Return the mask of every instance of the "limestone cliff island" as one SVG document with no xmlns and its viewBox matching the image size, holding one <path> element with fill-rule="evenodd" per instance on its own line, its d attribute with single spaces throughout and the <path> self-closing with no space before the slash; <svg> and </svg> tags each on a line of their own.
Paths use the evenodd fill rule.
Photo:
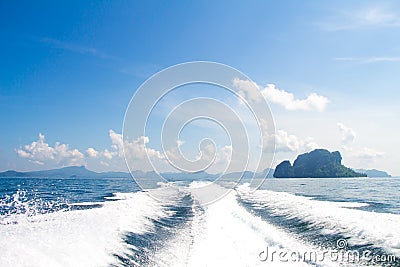
<svg viewBox="0 0 400 267">
<path fill-rule="evenodd" d="M 317 149 L 307 153 L 299 155 L 292 165 L 288 160 L 281 162 L 276 168 L 273 176 L 276 178 L 327 178 L 350 177 L 366 177 L 366 174 L 357 172 L 341 164 L 342 157 L 339 151 L 331 152 L 325 149 Z"/>
</svg>

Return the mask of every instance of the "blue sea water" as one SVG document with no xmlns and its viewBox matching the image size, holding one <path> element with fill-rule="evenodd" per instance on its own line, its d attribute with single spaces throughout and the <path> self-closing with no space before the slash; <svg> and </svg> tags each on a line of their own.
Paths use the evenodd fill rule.
<svg viewBox="0 0 400 267">
<path fill-rule="evenodd" d="M 182 182 L 182 190 L 173 190 L 167 194 L 171 201 L 161 202 L 139 188 L 132 179 L 122 178 L 92 179 L 78 179 L 0 178 L 0 266 L 283 266 L 400 266 L 400 179 L 392 178 L 291 179 L 267 179 L 257 191 L 253 192 L 246 183 L 240 184 L 227 196 L 213 204 L 204 206 L 190 190 L 190 181 Z M 315 252 L 320 255 L 327 251 L 338 250 L 338 241 L 345 242 L 345 250 L 362 254 L 367 251 L 369 256 L 352 261 L 327 257 L 322 260 L 294 260 L 290 258 L 265 257 L 267 251 L 295 253 Z"/>
</svg>

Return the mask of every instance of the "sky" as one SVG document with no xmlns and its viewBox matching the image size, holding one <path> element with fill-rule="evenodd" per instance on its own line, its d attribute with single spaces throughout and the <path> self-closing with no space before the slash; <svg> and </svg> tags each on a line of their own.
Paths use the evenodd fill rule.
<svg viewBox="0 0 400 267">
<path fill-rule="evenodd" d="M 151 76 L 165 68 L 184 62 L 201 60 L 223 63 L 239 70 L 250 77 L 269 104 L 275 121 L 276 153 L 273 166 L 285 159 L 294 160 L 298 154 L 317 148 L 341 151 L 344 165 L 354 168 L 381 169 L 400 176 L 399 130 L 400 48 L 400 3 L 396 1 L 158 1 L 0 1 L 0 113 L 1 123 L 0 154 L 0 171 L 12 169 L 22 171 L 47 169 L 75 165 L 84 165 L 94 171 L 127 170 L 123 156 L 122 126 L 126 109 L 137 88 Z M 194 96 L 212 94 L 218 99 L 224 99 L 237 108 L 241 106 L 232 96 L 216 93 L 218 88 L 194 86 L 168 96 L 160 105 L 148 135 L 130 141 L 140 170 L 145 144 L 155 159 L 166 163 L 155 133 L 167 111 L 179 102 Z M 198 141 L 208 133 L 218 140 L 217 166 L 224 165 L 229 158 L 229 140 L 217 127 L 199 123 L 182 135 L 182 150 L 195 159 Z M 237 86 L 245 86 L 246 81 L 238 81 Z M 218 166 L 211 172 L 221 171 Z"/>
</svg>

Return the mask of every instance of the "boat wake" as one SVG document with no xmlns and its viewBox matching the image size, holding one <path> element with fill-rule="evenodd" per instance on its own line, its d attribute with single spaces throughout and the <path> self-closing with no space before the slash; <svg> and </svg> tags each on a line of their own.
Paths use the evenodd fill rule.
<svg viewBox="0 0 400 267">
<path fill-rule="evenodd" d="M 0 216 L 0 258 L 1 266 L 266 266 L 310 266 L 359 266 L 366 262 L 349 263 L 337 262 L 331 259 L 320 261 L 302 258 L 294 263 L 266 255 L 273 251 L 303 252 L 314 251 L 318 257 L 327 249 L 335 250 L 338 238 L 346 241 L 349 249 L 368 249 L 376 253 L 390 253 L 400 255 L 399 215 L 369 212 L 355 209 L 368 204 L 362 203 L 317 201 L 313 199 L 282 192 L 263 190 L 252 192 L 247 185 L 238 186 L 223 198 L 210 205 L 203 205 L 204 198 L 196 190 L 202 183 L 196 182 L 187 187 L 178 188 L 165 186 L 150 192 L 168 200 L 161 202 L 152 197 L 148 192 L 116 193 L 105 198 L 103 202 L 86 202 L 61 205 L 64 209 L 57 209 L 47 213 L 18 212 Z M 398 260 L 387 266 L 399 266 Z M 6 205 L 18 205 L 12 201 Z"/>
</svg>

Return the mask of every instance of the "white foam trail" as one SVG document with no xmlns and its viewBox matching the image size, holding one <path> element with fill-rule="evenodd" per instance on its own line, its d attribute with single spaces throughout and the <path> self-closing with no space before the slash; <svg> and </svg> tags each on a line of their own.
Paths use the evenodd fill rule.
<svg viewBox="0 0 400 267">
<path fill-rule="evenodd" d="M 192 182 L 189 186 L 189 189 L 191 193 L 194 197 L 197 202 L 202 206 L 206 206 L 214 202 L 217 202 L 232 190 L 233 189 L 223 187 L 215 183 L 209 182 L 204 182 L 194 181 L 196 182 Z"/>
<path fill-rule="evenodd" d="M 258 190 L 252 194 L 247 184 L 246 184 L 238 187 L 238 192 L 243 199 L 247 199 L 263 208 L 267 209 L 274 214 L 295 217 L 299 218 L 314 225 L 323 229 L 324 233 L 329 234 L 343 234 L 349 237 L 349 244 L 365 244 L 372 243 L 379 247 L 383 247 L 387 251 L 396 255 L 400 255 L 400 222 L 400 215 L 394 214 L 372 212 L 354 209 L 350 209 L 347 207 L 359 207 L 369 205 L 365 203 L 351 203 L 339 202 L 319 201 L 302 196 L 298 196 L 284 192 L 278 192 L 266 190 Z"/>
<path fill-rule="evenodd" d="M 271 251 L 285 248 L 291 251 L 315 251 L 316 249 L 296 240 L 290 235 L 284 231 L 279 229 L 248 212 L 248 211 L 237 203 L 235 191 L 231 191 L 227 196 L 212 204 L 204 207 L 204 213 L 198 213 L 194 218 L 192 229 L 193 242 L 190 247 L 190 251 L 188 259 L 184 264 L 173 264 L 173 266 L 282 266 L 288 266 L 287 263 L 276 260 L 273 262 L 262 262 L 260 259 L 260 253 L 268 247 Z M 296 266 L 308 266 L 303 262 L 295 262 Z M 330 262 L 326 261 L 321 266 L 332 266 Z"/>
<path fill-rule="evenodd" d="M 356 208 L 369 206 L 369 204 L 367 203 L 351 202 L 338 202 L 334 201 L 336 202 L 330 202 L 330 204 L 335 205 L 339 206 L 337 207 L 352 208 Z"/>
<path fill-rule="evenodd" d="M 192 245 L 194 232 L 193 231 L 194 226 L 199 214 L 199 206 L 193 204 L 191 208 L 196 215 L 194 217 L 194 221 L 189 220 L 183 225 L 181 225 L 179 229 L 172 229 L 172 237 L 166 242 L 164 242 L 163 247 L 151 253 L 150 258 L 155 264 L 150 266 L 164 267 L 168 267 L 172 266 L 176 267 L 181 266 L 188 266 L 188 258 L 190 251 Z"/>
<path fill-rule="evenodd" d="M 136 193 L 120 193 L 115 195 L 121 200 L 104 202 L 101 208 L 60 212 L 31 216 L 18 215 L 2 218 L 3 225 L 0 225 L 0 262 L 2 267 L 13 266 L 104 266 L 118 263 L 113 254 L 123 255 L 128 252 L 128 246 L 122 240 L 124 233 L 129 232 L 140 234 L 153 230 L 152 220 L 169 215 L 162 204 L 143 192 Z"/>
<path fill-rule="evenodd" d="M 105 203 L 103 202 L 78 202 L 76 203 L 68 203 L 68 206 L 93 206 L 102 205 Z"/>
<path fill-rule="evenodd" d="M 144 192 L 136 193 L 116 193 L 108 199 L 116 200 L 102 202 L 103 207 L 93 209 L 56 212 L 48 214 L 29 216 L 22 214 L 12 215 L 0 219 L 0 265 L 5 267 L 13 266 L 96 266 L 119 265 L 113 254 L 121 255 L 128 254 L 133 247 L 122 240 L 126 232 L 141 234 L 155 230 L 153 221 L 173 214 L 164 205 Z M 237 192 L 232 191 L 226 196 L 213 204 L 201 207 L 202 195 L 196 195 L 196 189 L 206 184 L 198 183 L 188 187 L 196 200 L 192 208 L 195 215 L 192 221 L 188 220 L 180 229 L 172 229 L 172 238 L 166 242 L 165 246 L 154 251 L 149 251 L 149 255 L 156 266 L 308 266 L 302 262 L 260 261 L 260 253 L 266 250 L 273 251 L 315 252 L 322 253 L 320 249 L 297 239 L 291 234 L 267 222 L 248 211 L 237 202 Z M 242 186 L 237 189 L 240 196 L 248 199 L 262 207 L 277 213 L 288 214 L 307 220 L 330 231 L 347 232 L 350 236 L 361 229 L 363 234 L 369 234 L 370 226 L 377 227 L 384 235 L 380 237 L 394 243 L 399 234 L 393 230 L 391 238 L 388 234 L 393 228 L 381 230 L 380 219 L 371 217 L 385 215 L 345 208 L 351 206 L 359 206 L 363 203 L 349 204 L 340 202 L 323 202 L 290 194 L 267 191 L 260 191 L 250 194 L 247 186 Z M 153 193 L 163 199 L 177 200 L 176 187 L 165 187 Z M 317 266 L 336 266 L 340 264 L 327 261 L 319 262 Z M 369 224 L 374 223 L 379 222 L 374 226 Z M 97 202 L 83 204 L 96 204 Z"/>
<path fill-rule="evenodd" d="M 194 181 L 189 184 L 189 188 L 195 189 L 193 188 L 199 188 L 209 185 L 213 184 L 213 182 L 207 181 Z"/>
</svg>

